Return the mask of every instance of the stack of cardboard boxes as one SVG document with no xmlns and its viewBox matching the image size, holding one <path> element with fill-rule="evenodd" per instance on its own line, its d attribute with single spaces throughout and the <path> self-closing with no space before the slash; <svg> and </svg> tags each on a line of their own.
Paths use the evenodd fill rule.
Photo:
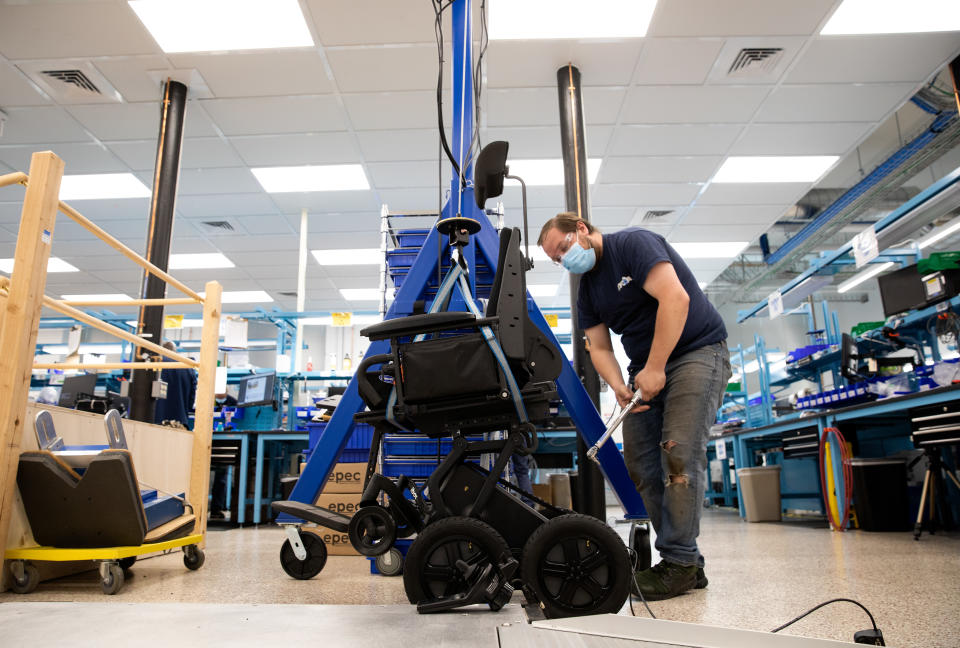
<svg viewBox="0 0 960 648">
<path fill-rule="evenodd" d="M 358 509 L 363 488 L 364 476 L 367 467 L 367 463 L 337 463 L 332 470 L 324 488 L 318 496 L 316 501 L 316 505 L 347 516 L 352 516 Z M 319 528 L 318 532 L 326 544 L 329 555 L 359 555 L 350 542 L 347 533 L 342 533 L 326 528 Z"/>
</svg>

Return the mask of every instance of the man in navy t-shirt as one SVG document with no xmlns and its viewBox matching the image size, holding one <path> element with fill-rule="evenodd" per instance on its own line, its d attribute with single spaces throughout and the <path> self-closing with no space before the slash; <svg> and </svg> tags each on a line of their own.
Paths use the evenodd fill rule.
<svg viewBox="0 0 960 648">
<path fill-rule="evenodd" d="M 637 388 L 646 402 L 625 419 L 623 426 L 624 458 L 633 481 L 642 496 L 656 534 L 656 547 L 663 560 L 652 568 L 635 573 L 634 588 L 651 600 L 665 599 L 707 584 L 697 543 L 704 491 L 707 436 L 731 374 L 724 322 L 699 287 L 695 277 L 678 253 L 659 235 L 636 227 L 605 235 L 572 213 L 563 213 L 549 220 L 542 228 L 538 242 L 548 257 L 574 274 L 582 274 L 577 305 L 580 325 L 586 333 L 591 360 L 599 375 L 611 386 L 621 407 L 628 404 Z M 619 335 L 630 362 L 626 384 L 613 351 L 610 330 Z"/>
</svg>

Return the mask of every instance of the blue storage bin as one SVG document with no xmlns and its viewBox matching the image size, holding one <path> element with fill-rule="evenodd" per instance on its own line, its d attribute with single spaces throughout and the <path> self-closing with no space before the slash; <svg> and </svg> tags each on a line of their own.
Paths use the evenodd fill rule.
<svg viewBox="0 0 960 648">
<path fill-rule="evenodd" d="M 367 462 L 369 459 L 369 450 L 344 449 L 339 456 L 338 461 L 344 463 L 348 463 Z"/>
<path fill-rule="evenodd" d="M 439 464 L 436 460 L 420 459 L 408 457 L 384 457 L 381 474 L 388 477 L 398 477 L 402 475 L 410 477 L 429 477 Z"/>
<path fill-rule="evenodd" d="M 345 450 L 361 450 L 368 452 L 370 448 L 373 437 L 373 426 L 363 423 L 355 423 L 353 432 L 345 447 Z M 306 424 L 307 430 L 309 434 L 309 440 L 308 445 L 311 450 L 315 448 L 321 437 L 326 429 L 328 422 L 311 422 Z"/>
<path fill-rule="evenodd" d="M 396 236 L 398 244 L 401 248 L 422 247 L 426 240 L 431 230 L 429 229 L 411 229 L 407 230 L 400 230 L 396 232 Z"/>
<path fill-rule="evenodd" d="M 392 268 L 403 267 L 408 268 L 412 266 L 421 248 L 395 248 L 397 249 L 387 251 L 386 254 L 388 268 Z"/>
</svg>

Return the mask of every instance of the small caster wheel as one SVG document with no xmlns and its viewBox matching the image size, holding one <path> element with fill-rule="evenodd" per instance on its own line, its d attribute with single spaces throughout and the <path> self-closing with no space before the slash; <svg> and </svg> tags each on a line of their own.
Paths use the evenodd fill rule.
<svg viewBox="0 0 960 648">
<path fill-rule="evenodd" d="M 123 570 L 118 563 L 111 563 L 106 565 L 105 576 L 102 569 L 101 584 L 103 594 L 110 595 L 116 594 L 122 587 L 125 579 Z"/>
<path fill-rule="evenodd" d="M 313 578 L 324 568 L 327 558 L 327 550 L 323 539 L 316 534 L 305 530 L 300 530 L 300 540 L 306 553 L 305 559 L 301 561 L 296 555 L 289 539 L 285 540 L 281 548 L 280 557 L 281 566 L 286 574 L 298 580 L 307 580 Z"/>
<path fill-rule="evenodd" d="M 184 547 L 184 553 L 183 562 L 186 567 L 191 570 L 197 570 L 204 564 L 205 556 L 204 551 L 196 545 L 188 545 Z"/>
<path fill-rule="evenodd" d="M 387 552 L 376 557 L 375 561 L 375 565 L 378 571 L 381 575 L 391 577 L 400 575 L 403 570 L 403 555 L 401 551 L 394 547 Z"/>
<path fill-rule="evenodd" d="M 137 556 L 131 556 L 119 559 L 118 563 L 121 568 L 126 572 L 130 570 L 137 560 Z"/>
<path fill-rule="evenodd" d="M 11 563 L 11 571 L 13 575 L 11 589 L 18 594 L 26 594 L 35 590 L 40 581 L 39 571 L 32 563 L 22 562 L 22 576 L 17 577 L 17 571 Z"/>
<path fill-rule="evenodd" d="M 351 543 L 356 550 L 363 555 L 370 557 L 376 556 L 386 553 L 392 546 L 397 536 L 397 528 L 396 523 L 388 510 L 378 505 L 370 505 L 359 509 L 350 520 L 348 534 Z"/>
</svg>

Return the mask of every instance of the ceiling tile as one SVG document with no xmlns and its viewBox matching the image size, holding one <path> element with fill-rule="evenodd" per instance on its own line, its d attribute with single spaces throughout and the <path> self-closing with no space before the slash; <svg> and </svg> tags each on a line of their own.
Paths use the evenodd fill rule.
<svg viewBox="0 0 960 648">
<path fill-rule="evenodd" d="M 702 185 L 693 183 L 680 183 L 674 184 L 660 183 L 658 184 L 622 184 L 596 185 L 591 188 L 591 196 L 592 204 L 596 206 L 630 206 L 635 207 L 640 204 L 658 204 L 685 205 L 690 203 L 697 195 Z"/>
<path fill-rule="evenodd" d="M 844 155 L 865 136 L 873 125 L 868 123 L 841 123 L 803 124 L 755 124 L 748 126 L 744 134 L 730 150 L 730 155 Z"/>
<path fill-rule="evenodd" d="M 410 130 L 366 131 L 357 132 L 356 136 L 364 159 L 371 162 L 382 161 L 417 160 L 430 160 L 438 158 L 439 136 L 437 129 Z"/>
<path fill-rule="evenodd" d="M 346 2 L 339 0 L 307 0 L 307 5 L 322 44 L 326 46 L 392 43 L 431 43 L 435 42 L 434 25 L 434 14 L 425 2 L 397 2 L 393 0 L 353 0 Z"/>
<path fill-rule="evenodd" d="M 790 0 L 744 0 L 734 3 L 711 0 L 671 0 L 667 2 L 658 2 L 647 36 L 747 36 L 808 35 L 815 31 L 834 4 L 836 0 L 807 0 L 803 2 L 794 2 Z"/>
<path fill-rule="evenodd" d="M 232 168 L 213 168 L 185 169 L 181 170 L 178 187 L 178 195 L 240 194 L 262 193 L 263 189 L 249 169 L 240 167 Z"/>
<path fill-rule="evenodd" d="M 67 110 L 98 138 L 105 141 L 124 140 L 143 140 L 156 139 L 160 130 L 162 115 L 159 101 L 139 103 L 80 105 L 69 106 Z M 195 105 L 188 102 L 184 115 L 183 133 L 185 137 L 194 137 L 211 136 L 216 134 L 209 120 L 202 110 L 190 110 Z"/>
<path fill-rule="evenodd" d="M 785 83 L 860 83 L 883 82 L 918 82 L 925 79 L 960 52 L 960 36 L 955 32 L 859 36 L 835 36 L 814 38 L 807 49 L 785 79 Z"/>
<path fill-rule="evenodd" d="M 188 218 L 215 220 L 224 220 L 231 216 L 254 215 L 277 213 L 277 207 L 268 194 L 245 194 L 236 196 L 230 195 L 200 195 L 180 196 L 177 201 L 177 210 Z"/>
<path fill-rule="evenodd" d="M 528 126 L 559 125 L 558 93 L 554 88 L 516 88 L 507 90 L 503 89 L 490 89 L 487 94 L 488 107 L 487 125 L 491 127 L 508 126 Z M 625 91 L 619 88 L 606 88 L 584 87 L 582 92 L 585 124 L 612 124 L 616 122 L 622 105 Z"/>
<path fill-rule="evenodd" d="M 436 89 L 438 59 L 436 45 L 403 45 L 372 48 L 329 49 L 326 54 L 339 90 L 345 93 L 425 90 Z M 445 83 L 449 82 L 449 73 L 444 74 Z"/>
<path fill-rule="evenodd" d="M 297 231 L 291 228 L 286 217 L 275 214 L 262 214 L 264 215 L 239 216 L 235 218 L 243 227 L 247 232 L 254 235 L 269 234 L 285 234 Z"/>
<path fill-rule="evenodd" d="M 700 84 L 704 82 L 723 44 L 723 39 L 674 38 L 670 39 L 647 39 L 643 46 L 633 83 L 641 85 L 663 85 Z"/>
<path fill-rule="evenodd" d="M 385 188 L 436 187 L 438 183 L 438 166 L 437 161 L 406 162 L 390 162 L 368 163 L 367 168 L 373 185 L 378 189 Z M 452 169 L 448 163 L 443 165 L 443 180 L 439 184 L 446 185 L 449 181 Z"/>
<path fill-rule="evenodd" d="M 657 124 L 662 123 L 702 123 L 745 122 L 750 119 L 770 90 L 764 87 L 707 86 L 644 86 L 631 89 L 624 110 L 623 123 Z"/>
<path fill-rule="evenodd" d="M 316 132 L 345 130 L 343 112 L 335 99 L 329 96 L 307 96 L 303 97 L 263 97 L 236 99 L 215 99 L 201 100 L 201 104 L 211 118 L 226 135 L 248 135 L 272 133 Z"/>
<path fill-rule="evenodd" d="M 87 200 L 70 202 L 71 205 L 89 219 L 99 224 L 103 221 L 121 221 L 146 219 L 149 212 L 150 198 L 127 198 L 121 199 Z M 112 223 L 102 223 L 104 229 L 111 233 L 113 227 Z"/>
<path fill-rule="evenodd" d="M 787 205 L 756 205 L 702 206 L 698 205 L 689 209 L 680 222 L 684 226 L 719 226 L 747 224 L 752 225 L 769 225 L 776 221 L 786 210 Z"/>
<path fill-rule="evenodd" d="M 570 63 L 580 71 L 582 86 L 625 86 L 630 82 L 641 46 L 640 38 L 606 42 L 569 40 L 513 41 L 496 41 L 491 43 L 486 54 L 486 75 L 488 87 L 493 88 L 546 86 L 554 89 L 555 95 L 558 85 L 558 70 L 564 69 L 564 87 L 567 85 L 566 67 Z"/>
<path fill-rule="evenodd" d="M 670 157 L 612 157 L 604 159 L 600 172 L 598 181 L 605 184 L 622 183 L 687 182 L 705 182 L 713 175 L 723 158 L 711 156 L 683 157 L 672 156 Z"/>
<path fill-rule="evenodd" d="M 65 174 L 124 172 L 129 170 L 125 163 L 99 145 L 95 144 L 56 143 L 49 146 L 65 163 Z M 15 147 L 0 147 L 0 159 L 14 169 L 21 169 L 26 172 L 29 168 L 32 153 L 37 150 L 35 146 L 19 146 Z"/>
<path fill-rule="evenodd" d="M 95 67 L 100 71 L 128 103 L 140 102 L 161 101 L 163 96 L 163 76 L 151 75 L 150 72 L 173 71 L 167 58 L 161 55 L 151 56 L 122 57 L 97 59 L 94 63 Z M 193 97 L 192 93 L 188 91 L 188 101 Z"/>
<path fill-rule="evenodd" d="M 168 57 L 177 69 L 196 69 L 216 98 L 231 98 L 279 95 L 309 95 L 330 93 L 333 89 L 319 52 L 314 49 L 283 49 L 279 50 L 266 50 L 193 54 L 173 54 Z"/>
<path fill-rule="evenodd" d="M 880 120 L 901 103 L 912 93 L 915 86 L 908 84 L 872 85 L 835 85 L 783 86 L 775 89 L 761 107 L 756 117 L 756 122 L 875 122 Z"/>
<path fill-rule="evenodd" d="M 412 189 L 404 188 L 379 190 L 378 193 L 382 202 L 387 205 L 391 213 L 401 213 L 405 211 L 417 211 L 436 210 L 438 203 L 438 189 L 434 187 Z"/>
<path fill-rule="evenodd" d="M 242 166 L 243 162 L 229 144 L 221 138 L 185 138 L 182 145 L 181 168 L 233 167 Z"/>
<path fill-rule="evenodd" d="M 617 128 L 608 151 L 608 155 L 715 155 L 725 153 L 743 129 L 742 125 L 726 124 L 671 124 L 667 125 L 622 125 Z"/>
<path fill-rule="evenodd" d="M 509 145 L 508 164 L 510 159 L 527 159 L 558 158 L 562 157 L 560 134 L 558 126 L 546 126 L 542 127 L 501 127 L 481 129 L 481 135 L 484 145 L 492 141 L 499 140 L 507 141 Z M 600 125 L 592 125 L 586 129 L 587 142 L 586 140 L 588 157 L 602 157 L 607 149 L 614 129 L 610 126 Z"/>
<path fill-rule="evenodd" d="M 4 107 L 45 105 L 51 102 L 17 69 L 5 62 L 0 61 L 0 106 Z M 0 17 L 4 11 L 0 7 Z"/>
<path fill-rule="evenodd" d="M 752 242 L 761 233 L 767 229 L 767 224 L 745 224 L 723 225 L 718 224 L 709 226 L 699 226 L 679 225 L 674 227 L 668 239 L 671 243 L 682 242 L 709 242 L 742 241 Z M 696 263 L 701 267 L 710 267 L 711 263 Z M 697 262 L 704 261 L 713 262 L 719 264 L 718 260 L 710 259 L 708 260 L 696 260 Z M 725 267 L 725 263 L 720 267 Z"/>
<path fill-rule="evenodd" d="M 3 127 L 2 141 L 4 145 L 11 144 L 44 144 L 56 142 L 89 142 L 90 138 L 79 124 L 61 107 L 49 107 L 13 108 L 4 109 L 8 117 Z"/>
<path fill-rule="evenodd" d="M 289 166 L 307 164 L 342 164 L 360 162 L 361 158 L 354 137 L 348 133 L 309 133 L 293 135 L 273 135 L 230 138 L 230 142 L 247 164 L 253 167 L 266 166 Z"/>
<path fill-rule="evenodd" d="M 362 130 L 418 129 L 435 128 L 437 124 L 436 99 L 435 92 L 422 91 L 416 92 L 372 93 L 343 95 L 343 100 L 351 123 L 355 129 Z"/>
<path fill-rule="evenodd" d="M 810 183 L 723 183 L 719 184 L 710 184 L 697 200 L 697 206 L 722 205 L 756 205 L 789 204 L 796 202 L 810 187 Z"/>
<path fill-rule="evenodd" d="M 33 59 L 90 56 L 114 56 L 158 53 L 159 48 L 126 2 L 78 2 L 22 5 L 3 4 L 0 8 L 0 53 L 8 59 Z"/>
<path fill-rule="evenodd" d="M 379 215 L 380 206 L 376 199 L 373 191 L 332 191 L 330 192 L 291 193 L 282 193 L 272 194 L 272 198 L 281 211 L 288 214 L 294 213 L 298 215 L 303 208 L 313 213 L 351 212 L 366 211 Z"/>
</svg>

